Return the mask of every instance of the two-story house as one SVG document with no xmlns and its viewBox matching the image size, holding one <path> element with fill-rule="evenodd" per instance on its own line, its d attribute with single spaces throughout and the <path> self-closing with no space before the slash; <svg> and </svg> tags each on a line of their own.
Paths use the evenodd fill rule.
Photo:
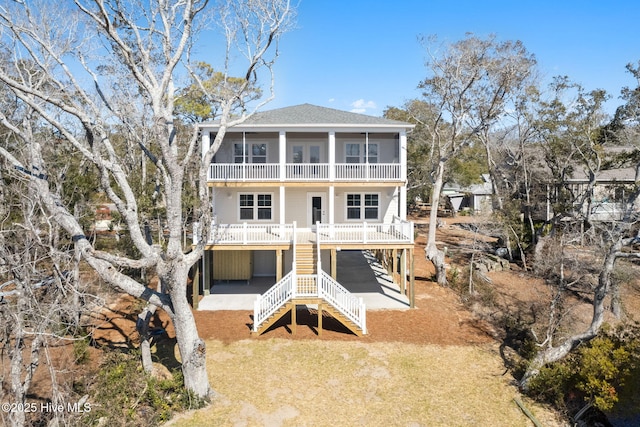
<svg viewBox="0 0 640 427">
<path fill-rule="evenodd" d="M 345 250 L 369 250 L 393 259 L 392 268 L 400 279 L 403 291 L 413 293 L 413 224 L 406 219 L 406 134 L 413 126 L 407 123 L 305 104 L 257 113 L 241 124 L 229 129 L 210 166 L 208 177 L 214 220 L 206 245 L 203 274 L 205 291 L 218 280 L 250 280 L 254 277 L 273 277 L 275 285 L 255 302 L 253 332 L 261 333 L 290 310 L 295 324 L 295 304 L 318 304 L 320 322 L 323 309 L 357 334 L 366 333 L 365 306 L 349 292 L 349 283 L 337 283 L 337 257 Z M 214 122 L 201 125 L 203 153 L 207 150 L 220 126 Z"/>
</svg>

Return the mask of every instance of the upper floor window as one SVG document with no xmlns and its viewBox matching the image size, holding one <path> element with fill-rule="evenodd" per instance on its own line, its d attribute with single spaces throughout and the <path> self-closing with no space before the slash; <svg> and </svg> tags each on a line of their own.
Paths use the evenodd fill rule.
<svg viewBox="0 0 640 427">
<path fill-rule="evenodd" d="M 378 163 L 378 143 L 371 143 L 367 144 L 363 143 L 347 143 L 345 147 L 346 151 L 345 156 L 345 162 L 348 163 Z"/>
<path fill-rule="evenodd" d="M 267 163 L 267 143 L 253 143 L 249 144 L 235 143 L 234 146 L 234 163 Z"/>
</svg>

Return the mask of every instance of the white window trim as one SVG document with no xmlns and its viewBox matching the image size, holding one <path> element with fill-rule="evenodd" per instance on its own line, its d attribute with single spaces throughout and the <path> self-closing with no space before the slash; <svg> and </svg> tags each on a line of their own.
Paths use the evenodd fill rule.
<svg viewBox="0 0 640 427">
<path fill-rule="evenodd" d="M 261 142 L 253 141 L 244 143 L 244 156 L 235 154 L 235 149 L 236 145 L 243 145 L 242 141 L 238 142 L 234 142 L 232 149 L 232 162 L 235 163 L 235 159 L 237 157 L 243 157 L 243 160 L 247 160 L 245 164 L 254 164 L 254 157 L 253 152 L 252 145 L 259 144 L 257 145 L 265 144 L 265 156 L 260 155 L 255 157 L 265 158 L 265 163 L 257 163 L 262 164 L 268 163 L 269 157 L 269 143 L 266 141 Z M 244 164 L 242 163 L 236 163 L 237 164 Z"/>
<path fill-rule="evenodd" d="M 353 142 L 347 140 L 344 144 L 344 162 L 347 163 L 347 157 L 356 157 L 354 156 L 349 156 L 347 152 L 347 145 L 359 145 L 358 164 L 362 164 L 369 163 L 368 161 L 369 157 L 374 157 L 369 155 L 368 151 L 368 147 L 373 145 L 377 146 L 376 162 L 370 164 L 376 164 L 380 162 L 380 145 L 378 142 L 374 142 L 366 143 L 357 141 Z"/>
<path fill-rule="evenodd" d="M 345 192 L 344 197 L 344 218 L 346 222 L 362 223 L 371 221 L 372 222 L 379 222 L 381 218 L 381 192 Z M 360 213 L 361 218 L 357 219 L 352 219 L 348 218 L 348 211 L 350 207 L 348 205 L 348 195 L 360 195 L 361 198 Z M 365 217 L 365 195 L 377 195 L 378 199 L 377 212 L 377 217 L 374 219 L 371 218 L 367 219 Z"/>
<path fill-rule="evenodd" d="M 237 193 L 237 200 L 236 204 L 237 210 L 237 218 L 240 223 L 245 222 L 257 222 L 261 223 L 266 222 L 273 222 L 274 218 L 275 210 L 275 198 L 273 192 L 241 192 Z M 241 208 L 249 208 L 240 206 L 241 195 L 252 195 L 254 200 L 253 213 L 253 219 L 249 220 L 245 219 L 241 219 Z M 265 207 L 258 206 L 258 195 L 269 195 L 271 198 L 271 219 L 258 219 L 258 208 L 264 209 Z"/>
</svg>

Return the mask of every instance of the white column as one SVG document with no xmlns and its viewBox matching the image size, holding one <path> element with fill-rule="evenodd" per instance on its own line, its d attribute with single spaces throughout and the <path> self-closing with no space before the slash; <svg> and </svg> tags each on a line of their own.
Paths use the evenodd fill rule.
<svg viewBox="0 0 640 427">
<path fill-rule="evenodd" d="M 200 158 L 204 158 L 205 155 L 209 149 L 211 144 L 210 137 L 210 133 L 206 128 L 202 130 L 201 141 L 201 148 L 202 154 L 201 152 L 202 157 Z"/>
<path fill-rule="evenodd" d="M 328 220 L 329 224 L 334 224 L 335 220 L 335 189 L 333 185 L 330 185 L 329 188 L 328 198 L 329 198 L 328 204 L 329 206 L 329 211 Z"/>
<path fill-rule="evenodd" d="M 286 131 L 279 131 L 279 161 L 280 177 L 280 181 L 284 181 L 286 174 Z"/>
<path fill-rule="evenodd" d="M 328 154 L 329 160 L 328 158 L 329 164 L 329 179 L 332 183 L 335 179 L 335 146 L 336 142 L 335 137 L 335 131 L 330 131 L 328 135 Z"/>
<path fill-rule="evenodd" d="M 279 188 L 279 220 L 280 224 L 284 225 L 286 220 L 285 209 L 286 204 L 285 201 L 285 187 L 286 186 L 282 185 Z"/>
<path fill-rule="evenodd" d="M 400 187 L 398 204 L 399 202 L 399 218 L 403 220 L 406 220 L 407 212 L 407 193 L 406 186 L 404 185 Z"/>
<path fill-rule="evenodd" d="M 402 130 L 399 134 L 399 159 L 401 167 L 401 171 L 400 178 L 404 181 L 406 186 L 407 174 L 407 140 L 406 131 Z"/>
</svg>

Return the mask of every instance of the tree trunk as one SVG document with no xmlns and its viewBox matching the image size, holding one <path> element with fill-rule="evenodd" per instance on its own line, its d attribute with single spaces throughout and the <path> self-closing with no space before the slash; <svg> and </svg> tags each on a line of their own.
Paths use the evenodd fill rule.
<svg viewBox="0 0 640 427">
<path fill-rule="evenodd" d="M 442 286 L 446 286 L 448 282 L 446 277 L 445 256 L 445 252 L 438 249 L 436 245 L 436 238 L 437 216 L 443 181 L 444 172 L 445 168 L 443 160 L 440 160 L 437 167 L 435 180 L 432 188 L 431 201 L 431 210 L 430 214 L 428 238 L 425 253 L 426 257 L 434 266 L 436 273 L 436 282 Z"/>
<path fill-rule="evenodd" d="M 566 356 L 581 343 L 588 341 L 596 336 L 604 320 L 605 307 L 604 306 L 604 300 L 609 293 L 611 288 L 611 275 L 613 271 L 617 257 L 620 256 L 620 251 L 625 244 L 625 240 L 618 238 L 610 247 L 604 260 L 602 270 L 599 276 L 598 286 L 594 289 L 593 306 L 593 314 L 591 323 L 589 327 L 585 332 L 571 336 L 559 345 L 555 347 L 550 347 L 538 353 L 529 366 L 520 382 L 520 387 L 525 391 L 528 389 L 531 379 L 538 375 L 541 369 L 544 365 L 558 361 Z"/>
<path fill-rule="evenodd" d="M 195 319 L 187 299 L 187 291 L 186 287 L 188 270 L 187 266 L 181 266 L 172 272 L 173 277 L 168 287 L 172 302 L 174 311 L 172 319 L 181 358 L 185 387 L 194 392 L 196 396 L 206 399 L 210 398 L 212 393 L 206 367 L 206 350 L 205 343 L 198 335 Z"/>
</svg>

